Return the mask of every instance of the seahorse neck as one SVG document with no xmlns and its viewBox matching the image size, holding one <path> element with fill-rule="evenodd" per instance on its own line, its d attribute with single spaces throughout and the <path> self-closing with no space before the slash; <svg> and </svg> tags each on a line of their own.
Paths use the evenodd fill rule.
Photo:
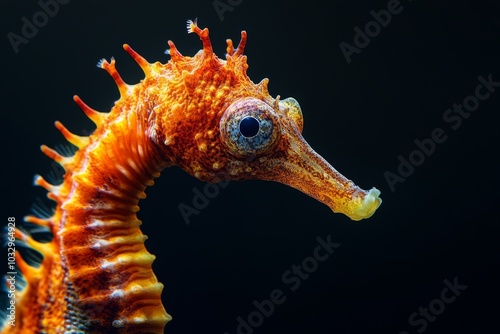
<svg viewBox="0 0 500 334">
<path fill-rule="evenodd" d="M 150 332 L 162 332 L 164 326 L 170 317 L 162 306 L 160 297 L 163 285 L 157 281 L 151 267 L 154 258 L 143 245 L 146 238 L 139 229 L 141 223 L 136 214 L 139 200 L 146 197 L 144 191 L 169 163 L 162 160 L 154 144 L 147 136 L 145 116 L 142 111 L 129 110 L 124 106 L 115 106 L 112 112 L 120 110 L 120 114 L 108 116 L 108 123 L 97 128 L 86 147 L 80 149 L 74 156 L 73 168 L 65 178 L 62 191 L 65 197 L 57 207 L 55 215 L 60 223 L 57 235 L 60 245 L 61 260 L 67 273 L 65 278 L 68 288 L 68 309 L 76 310 L 76 317 L 69 322 L 79 323 L 89 332 L 108 332 L 112 328 L 149 328 Z"/>
</svg>

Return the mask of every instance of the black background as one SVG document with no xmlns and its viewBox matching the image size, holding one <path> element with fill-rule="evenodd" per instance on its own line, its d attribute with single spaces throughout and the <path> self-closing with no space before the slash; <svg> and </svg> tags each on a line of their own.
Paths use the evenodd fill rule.
<svg viewBox="0 0 500 334">
<path fill-rule="evenodd" d="M 38 148 L 43 143 L 53 147 L 64 141 L 52 123 L 58 119 L 76 133 L 85 134 L 94 128 L 71 99 L 75 93 L 97 110 L 109 110 L 119 93 L 108 74 L 94 66 L 101 57 L 116 57 L 118 69 L 127 82 L 136 83 L 143 77 L 140 69 L 120 47 L 127 42 L 149 61 L 167 62 L 167 39 L 173 40 L 183 55 L 193 55 L 202 47 L 198 37 L 186 34 L 185 19 L 198 17 L 200 27 L 209 27 L 214 50 L 223 58 L 226 37 L 238 42 L 241 30 L 248 30 L 248 74 L 254 82 L 270 77 L 270 95 L 294 96 L 301 104 L 305 120 L 304 138 L 331 164 L 365 190 L 375 186 L 382 191 L 383 204 L 372 218 L 356 223 L 295 190 L 279 184 L 256 181 L 231 183 L 186 225 L 178 209 L 179 203 L 192 204 L 194 187 L 203 191 L 203 184 L 175 167 L 164 171 L 154 187 L 149 188 L 138 215 L 149 238 L 145 245 L 157 258 L 153 265 L 158 278 L 165 284 L 164 304 L 174 320 L 167 325 L 165 333 L 237 333 L 237 317 L 246 318 L 255 308 L 251 302 L 266 300 L 273 289 L 282 289 L 287 299 L 253 332 L 258 333 L 415 333 L 423 327 L 409 325 L 408 317 L 440 296 L 446 278 L 469 287 L 425 328 L 425 333 L 499 333 L 499 274 L 498 219 L 500 87 L 454 131 L 443 119 L 444 111 L 473 94 L 480 75 L 500 81 L 500 4 L 496 1 L 401 1 L 403 10 L 348 63 L 339 48 L 341 42 L 353 43 L 355 25 L 362 28 L 373 19 L 369 11 L 386 9 L 387 1 L 275 2 L 244 0 L 225 13 L 221 21 L 211 1 L 72 1 L 60 7 L 58 12 L 16 55 L 7 38 L 9 32 L 20 34 L 23 15 L 29 18 L 41 8 L 35 1 L 1 1 L 2 72 L 3 214 L 22 220 L 35 198 L 44 196 L 44 190 L 32 187 L 32 174 L 47 174 L 53 169 Z M 392 192 L 384 177 L 385 171 L 397 172 L 399 154 L 407 158 L 416 147 L 413 140 L 428 138 L 434 128 L 442 128 L 448 138 Z M 317 237 L 328 237 L 342 246 L 293 292 L 282 280 L 281 274 L 313 253 Z"/>
</svg>

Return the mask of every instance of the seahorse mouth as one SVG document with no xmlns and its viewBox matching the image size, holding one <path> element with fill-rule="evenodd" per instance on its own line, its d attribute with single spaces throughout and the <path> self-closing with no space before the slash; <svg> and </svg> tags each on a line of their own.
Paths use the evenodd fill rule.
<svg viewBox="0 0 500 334">
<path fill-rule="evenodd" d="M 350 218 L 357 221 L 363 219 L 370 218 L 375 212 L 381 204 L 383 200 L 379 196 L 380 192 L 377 188 L 372 188 L 365 194 L 363 199 L 357 210 L 351 213 Z"/>
</svg>

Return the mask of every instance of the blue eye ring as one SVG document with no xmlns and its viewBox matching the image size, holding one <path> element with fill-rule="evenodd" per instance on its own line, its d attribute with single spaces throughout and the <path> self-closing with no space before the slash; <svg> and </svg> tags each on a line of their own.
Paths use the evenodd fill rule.
<svg viewBox="0 0 500 334">
<path fill-rule="evenodd" d="M 231 104 L 226 110 L 222 116 L 220 122 L 220 132 L 222 141 L 232 154 L 238 157 L 244 157 L 260 155 L 275 147 L 279 137 L 280 129 L 280 125 L 277 114 L 271 106 L 261 100 L 254 98 L 243 98 Z"/>
</svg>

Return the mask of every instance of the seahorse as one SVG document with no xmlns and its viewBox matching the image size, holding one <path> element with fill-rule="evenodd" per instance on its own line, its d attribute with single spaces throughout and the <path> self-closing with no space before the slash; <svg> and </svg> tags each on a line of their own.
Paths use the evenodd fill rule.
<svg viewBox="0 0 500 334">
<path fill-rule="evenodd" d="M 144 72 L 145 77 L 136 85 L 128 85 L 117 72 L 114 59 L 100 61 L 98 65 L 110 74 L 118 86 L 120 97 L 108 113 L 95 111 L 75 95 L 74 100 L 97 127 L 90 136 L 80 136 L 72 133 L 58 121 L 55 126 L 69 142 L 79 149 L 71 156 L 65 156 L 42 144 L 41 150 L 65 169 L 62 183 L 53 185 L 40 176 L 35 177 L 35 184 L 46 189 L 51 200 L 55 201 L 54 213 L 50 217 L 26 216 L 25 221 L 49 229 L 53 236 L 50 242 L 37 241 L 28 231 L 16 229 L 16 239 L 42 254 L 43 259 L 39 267 L 30 266 L 18 252 L 15 257 L 17 265 L 26 282 L 24 289 L 16 292 L 15 327 L 5 323 L 1 333 L 162 333 L 170 317 L 161 302 L 162 285 L 152 271 L 153 256 L 144 247 L 146 236 L 141 233 L 138 202 L 146 197 L 145 190 L 166 167 L 177 166 L 202 181 L 213 182 L 256 179 L 280 182 L 301 191 L 354 220 L 369 218 L 381 204 L 380 191 L 374 188 L 366 192 L 338 172 L 310 147 L 302 137 L 303 119 L 301 108 L 294 98 L 270 97 L 267 77 L 255 85 L 247 75 L 247 58 L 244 54 L 248 34 L 243 30 L 237 48 L 228 38 L 226 59 L 220 59 L 214 54 L 207 28 L 201 29 L 195 21 L 188 20 L 187 29 L 201 38 L 202 48 L 195 56 L 183 56 L 172 41 L 168 41 L 170 60 L 165 64 L 148 62 L 127 44 L 123 46 Z"/>
</svg>

